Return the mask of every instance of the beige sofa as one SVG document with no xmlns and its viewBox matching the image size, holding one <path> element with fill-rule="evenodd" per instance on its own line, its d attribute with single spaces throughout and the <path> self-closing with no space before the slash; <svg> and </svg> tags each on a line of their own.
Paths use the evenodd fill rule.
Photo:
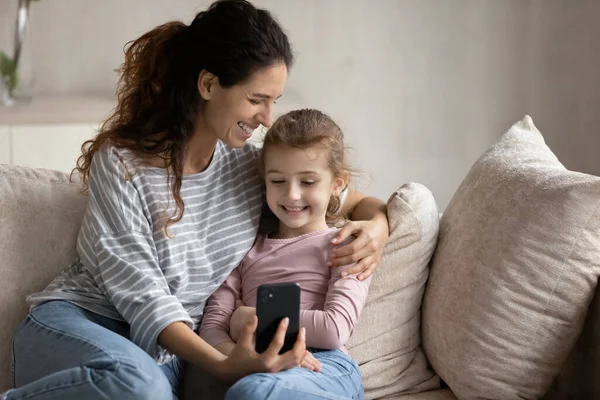
<svg viewBox="0 0 600 400">
<path fill-rule="evenodd" d="M 600 268 L 600 178 L 567 171 L 552 154 L 528 117 L 513 126 L 473 167 L 440 220 L 432 193 L 420 184 L 404 184 L 389 197 L 388 206 L 391 234 L 383 259 L 378 268 L 364 312 L 347 348 L 361 366 L 367 398 L 388 398 L 414 400 L 542 398 L 551 399 L 600 398 L 600 386 L 594 376 L 600 365 L 597 337 L 600 332 L 600 296 L 594 296 Z M 27 310 L 24 296 L 43 287 L 74 259 L 76 237 L 87 201 L 76 183 L 70 183 L 65 173 L 4 165 L 0 167 L 0 392 L 10 387 L 11 337 Z M 186 379 L 186 398 L 199 398 L 206 390 L 206 373 L 190 367 Z"/>
</svg>

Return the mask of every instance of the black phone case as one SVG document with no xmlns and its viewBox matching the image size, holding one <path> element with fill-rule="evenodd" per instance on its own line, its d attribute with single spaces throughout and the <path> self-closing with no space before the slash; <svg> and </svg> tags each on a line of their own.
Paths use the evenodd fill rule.
<svg viewBox="0 0 600 400">
<path fill-rule="evenodd" d="M 296 341 L 299 330 L 300 290 L 300 285 L 297 283 L 278 283 L 276 284 L 264 284 L 260 286 L 257 291 L 257 309 L 258 325 L 256 333 L 255 349 L 258 353 L 262 353 L 269 347 L 281 320 L 287 316 L 289 319 L 289 324 L 286 332 L 284 344 L 279 353 L 279 355 L 291 349 Z"/>
</svg>

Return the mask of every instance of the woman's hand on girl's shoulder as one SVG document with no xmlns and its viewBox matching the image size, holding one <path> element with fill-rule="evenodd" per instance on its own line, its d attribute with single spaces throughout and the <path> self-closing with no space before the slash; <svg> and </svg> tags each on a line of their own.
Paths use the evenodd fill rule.
<svg viewBox="0 0 600 400">
<path fill-rule="evenodd" d="M 353 263 L 357 264 L 343 272 L 343 276 L 357 274 L 359 280 L 364 280 L 371 276 L 374 272 L 381 257 L 389 236 L 389 231 L 388 222 L 386 218 L 378 219 L 356 221 L 348 221 L 340 230 L 331 242 L 335 246 L 342 244 L 341 246 L 334 248 L 331 260 L 331 267 L 337 267 Z M 348 243 L 343 244 L 347 239 L 353 237 L 355 238 Z"/>
</svg>

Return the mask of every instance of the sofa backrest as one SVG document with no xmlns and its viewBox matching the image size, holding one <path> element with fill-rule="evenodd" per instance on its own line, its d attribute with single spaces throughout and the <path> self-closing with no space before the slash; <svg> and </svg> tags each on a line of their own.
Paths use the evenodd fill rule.
<svg viewBox="0 0 600 400">
<path fill-rule="evenodd" d="M 12 341 L 17 326 L 27 314 L 26 296 L 45 287 L 56 275 L 70 264 L 76 257 L 75 242 L 87 203 L 87 197 L 81 194 L 79 184 L 70 182 L 67 174 L 46 170 L 38 170 L 16 166 L 0 165 L 0 383 L 0 392 L 12 387 L 10 373 Z M 596 293 L 584 329 L 575 347 L 545 400 L 569 398 L 594 398 L 600 395 L 600 385 L 593 374 L 600 368 L 600 345 L 597 339 L 600 334 L 600 294 Z"/>
<path fill-rule="evenodd" d="M 76 239 L 87 202 L 87 196 L 81 194 L 78 184 L 69 182 L 68 174 L 46 170 L 36 170 L 19 166 L 0 165 L 0 322 L 0 393 L 11 386 L 11 376 L 10 372 L 12 340 L 15 330 L 27 313 L 26 296 L 31 293 L 43 289 L 58 273 L 69 265 L 76 257 L 75 247 Z"/>
</svg>

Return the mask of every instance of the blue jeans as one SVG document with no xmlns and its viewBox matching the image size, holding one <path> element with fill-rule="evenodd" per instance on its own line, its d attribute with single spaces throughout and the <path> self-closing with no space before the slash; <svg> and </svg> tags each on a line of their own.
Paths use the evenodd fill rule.
<svg viewBox="0 0 600 400">
<path fill-rule="evenodd" d="M 129 339 L 129 325 L 88 311 L 65 301 L 52 301 L 38 305 L 19 326 L 13 344 L 13 383 L 16 387 L 5 394 L 8 400 L 48 400 L 52 399 L 71 400 L 114 400 L 145 399 L 168 400 L 177 399 L 182 375 L 182 363 L 177 359 L 167 364 L 159 365 L 145 352 Z"/>
<path fill-rule="evenodd" d="M 364 392 L 359 367 L 353 359 L 338 349 L 323 351 L 313 352 L 314 357 L 321 362 L 322 368 L 320 372 L 315 372 L 299 367 L 276 373 L 258 373 L 247 376 L 238 381 L 227 391 L 226 400 L 274 400 L 278 399 L 295 400 L 325 399 L 334 400 L 364 399 Z"/>
</svg>

